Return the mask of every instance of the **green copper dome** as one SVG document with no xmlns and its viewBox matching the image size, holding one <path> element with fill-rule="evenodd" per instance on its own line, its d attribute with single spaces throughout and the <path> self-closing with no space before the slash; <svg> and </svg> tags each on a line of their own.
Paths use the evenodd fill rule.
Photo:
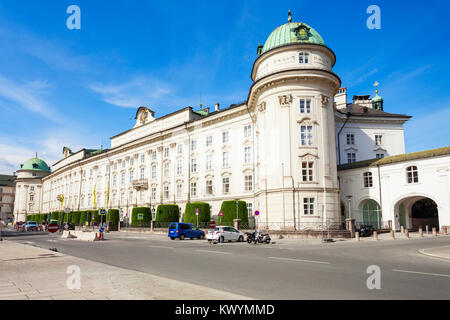
<svg viewBox="0 0 450 320">
<path fill-rule="evenodd" d="M 382 97 L 378 95 L 378 92 L 375 97 L 372 99 L 372 103 L 381 102 L 383 101 L 383 98 Z"/>
<path fill-rule="evenodd" d="M 286 45 L 298 43 L 311 43 L 316 44 L 325 45 L 324 41 L 318 32 L 314 29 L 308 25 L 304 23 L 291 22 L 280 26 L 271 33 L 268 38 L 261 50 L 257 53 L 260 55 L 272 49 Z"/>
<path fill-rule="evenodd" d="M 33 158 L 28 160 L 22 165 L 20 170 L 28 170 L 43 171 L 50 172 L 50 168 L 49 167 L 43 160 L 37 158 Z"/>
</svg>

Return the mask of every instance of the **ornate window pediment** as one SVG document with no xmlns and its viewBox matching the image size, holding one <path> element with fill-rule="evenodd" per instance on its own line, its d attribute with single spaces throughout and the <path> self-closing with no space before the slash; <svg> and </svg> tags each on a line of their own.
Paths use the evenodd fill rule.
<svg viewBox="0 0 450 320">
<path fill-rule="evenodd" d="M 311 117 L 303 117 L 297 121 L 299 124 L 306 125 L 318 125 L 318 123 L 315 119 L 314 121 Z"/>
<path fill-rule="evenodd" d="M 308 161 L 314 161 L 319 158 L 318 157 L 318 156 L 311 153 L 306 153 L 299 155 L 299 157 L 301 160 Z"/>
</svg>

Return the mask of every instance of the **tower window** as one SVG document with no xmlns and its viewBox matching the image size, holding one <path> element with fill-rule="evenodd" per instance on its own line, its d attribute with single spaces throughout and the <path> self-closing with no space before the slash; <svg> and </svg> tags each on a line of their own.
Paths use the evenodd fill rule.
<svg viewBox="0 0 450 320">
<path fill-rule="evenodd" d="M 301 145 L 304 146 L 311 145 L 313 144 L 312 127 L 313 126 L 307 126 L 303 125 L 300 127 L 301 131 Z"/>
<path fill-rule="evenodd" d="M 347 145 L 354 145 L 355 141 L 355 139 L 354 134 L 347 134 Z"/>
<path fill-rule="evenodd" d="M 302 64 L 308 64 L 309 62 L 309 53 L 304 52 L 300 52 L 299 55 L 299 63 Z"/>
<path fill-rule="evenodd" d="M 407 181 L 409 184 L 412 183 L 418 183 L 418 171 L 417 166 L 411 166 L 406 169 L 407 177 Z"/>
<path fill-rule="evenodd" d="M 309 99 L 300 99 L 300 113 L 310 113 L 311 111 L 311 100 Z"/>
<path fill-rule="evenodd" d="M 303 198 L 303 211 L 304 215 L 313 215 L 314 213 L 314 198 Z"/>
<path fill-rule="evenodd" d="M 313 162 L 309 161 L 303 161 L 302 164 L 302 181 L 305 182 L 312 182 L 313 180 Z"/>
<path fill-rule="evenodd" d="M 351 163 L 356 162 L 356 154 L 352 152 L 351 153 L 347 153 L 347 157 L 348 163 Z"/>
</svg>

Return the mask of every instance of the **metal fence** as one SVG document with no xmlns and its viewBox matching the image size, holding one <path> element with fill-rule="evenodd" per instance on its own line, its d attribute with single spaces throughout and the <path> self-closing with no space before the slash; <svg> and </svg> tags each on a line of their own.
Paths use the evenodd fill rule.
<svg viewBox="0 0 450 320">
<path fill-rule="evenodd" d="M 362 226 L 370 226 L 377 230 L 382 230 L 386 229 L 386 230 L 390 229 L 389 221 L 378 221 L 374 220 L 376 221 L 355 221 L 355 227 L 358 231 L 361 227 Z"/>
</svg>

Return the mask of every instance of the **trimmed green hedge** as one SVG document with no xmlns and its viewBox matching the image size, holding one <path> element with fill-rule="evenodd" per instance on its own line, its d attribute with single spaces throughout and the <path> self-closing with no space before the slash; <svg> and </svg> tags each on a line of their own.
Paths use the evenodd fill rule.
<svg viewBox="0 0 450 320">
<path fill-rule="evenodd" d="M 179 222 L 180 209 L 178 205 L 174 204 L 162 204 L 157 207 L 155 222 Z"/>
<path fill-rule="evenodd" d="M 80 211 L 80 217 L 79 224 L 80 226 L 84 225 L 85 222 L 89 222 L 90 219 L 89 214 L 87 211 Z"/>
<path fill-rule="evenodd" d="M 40 219 L 40 223 L 47 221 L 47 216 L 49 215 L 45 213 L 40 215 L 41 216 Z"/>
<path fill-rule="evenodd" d="M 120 218 L 119 210 L 117 209 L 109 209 L 107 214 L 106 218 L 109 223 L 109 230 L 112 231 L 117 231 L 119 226 Z"/>
<path fill-rule="evenodd" d="M 224 201 L 222 204 L 221 209 L 224 215 L 223 217 L 218 217 L 221 218 L 221 223 L 224 224 L 233 225 L 233 220 L 236 219 L 236 202 L 235 200 L 232 200 L 228 201 Z M 238 204 L 238 217 L 241 221 L 241 223 L 248 223 L 248 214 L 247 205 L 245 201 L 239 201 Z"/>
<path fill-rule="evenodd" d="M 26 217 L 26 221 L 32 221 L 32 216 L 34 215 L 27 215 Z"/>
<path fill-rule="evenodd" d="M 80 219 L 81 211 L 73 211 L 72 213 L 71 222 L 75 224 L 75 226 L 79 226 L 80 224 Z"/>
<path fill-rule="evenodd" d="M 197 207 L 199 210 L 199 214 L 198 219 L 199 223 L 206 222 L 210 222 L 211 220 L 210 206 L 208 203 L 200 202 L 194 202 L 192 203 L 187 203 L 186 205 L 184 218 L 184 222 L 196 224 L 197 222 L 196 211 Z"/>
<path fill-rule="evenodd" d="M 137 207 L 132 209 L 131 222 L 131 227 L 150 227 L 150 223 L 152 219 L 152 217 L 151 208 L 147 207 Z M 143 220 L 138 220 L 138 214 L 139 214 L 142 213 L 143 215 Z"/>
</svg>

